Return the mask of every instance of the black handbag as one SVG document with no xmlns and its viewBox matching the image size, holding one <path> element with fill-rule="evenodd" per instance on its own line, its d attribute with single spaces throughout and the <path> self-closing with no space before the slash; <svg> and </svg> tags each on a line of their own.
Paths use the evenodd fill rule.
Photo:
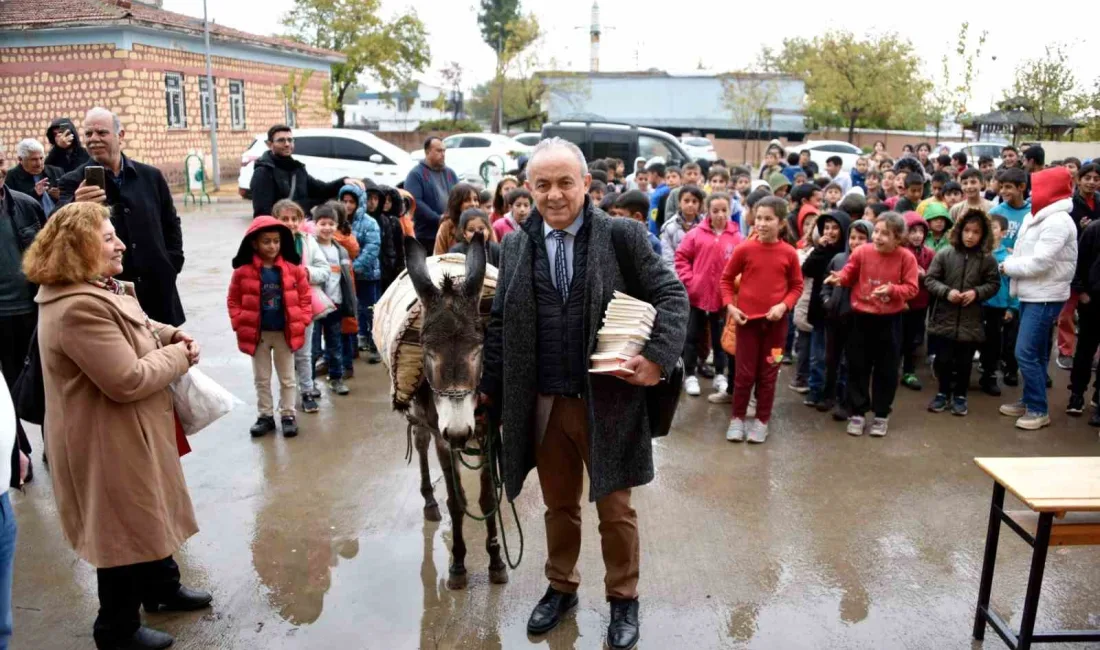
<svg viewBox="0 0 1100 650">
<path fill-rule="evenodd" d="M 647 412 L 650 426 L 650 434 L 652 438 L 667 436 L 670 431 L 683 388 L 684 370 L 682 359 L 678 359 L 670 375 L 656 385 L 645 388 Z M 612 240 L 619 268 L 628 286 L 628 294 L 640 299 L 642 294 L 636 289 L 636 274 L 625 272 L 630 266 L 624 265 L 622 261 L 630 259 L 624 248 L 623 234 L 619 228 L 627 226 L 629 222 L 625 219 L 612 218 Z"/>
<path fill-rule="evenodd" d="M 21 419 L 41 426 L 44 420 L 45 408 L 44 384 L 37 336 L 37 327 L 32 334 L 23 366 L 13 386 L 12 396 L 17 416 Z"/>
</svg>

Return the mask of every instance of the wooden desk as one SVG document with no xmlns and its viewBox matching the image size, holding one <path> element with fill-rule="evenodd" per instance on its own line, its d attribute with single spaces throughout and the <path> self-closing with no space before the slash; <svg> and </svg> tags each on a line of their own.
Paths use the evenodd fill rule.
<svg viewBox="0 0 1100 650">
<path fill-rule="evenodd" d="M 1092 514 L 1065 516 L 1069 513 L 1100 513 L 1100 457 L 1051 457 L 1047 458 L 976 458 L 975 463 L 994 479 L 994 486 L 973 636 L 982 641 L 987 622 L 1011 649 L 1030 650 L 1032 643 L 1100 641 L 1100 631 L 1060 631 L 1034 634 L 1035 618 L 1048 549 L 1055 530 L 1055 544 L 1100 544 L 1100 520 Z M 1018 636 L 989 606 L 1001 522 L 1005 524 L 1034 548 Z M 1007 513 L 1003 507 L 1006 489 L 1022 501 L 1034 513 Z"/>
</svg>

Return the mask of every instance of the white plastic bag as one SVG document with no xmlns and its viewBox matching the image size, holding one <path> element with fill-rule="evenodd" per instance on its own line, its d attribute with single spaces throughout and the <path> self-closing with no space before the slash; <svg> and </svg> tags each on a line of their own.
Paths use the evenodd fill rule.
<svg viewBox="0 0 1100 650">
<path fill-rule="evenodd" d="M 202 430 L 243 402 L 196 367 L 191 367 L 189 371 L 171 384 L 174 408 L 180 420 L 185 435 L 190 436 Z"/>
</svg>

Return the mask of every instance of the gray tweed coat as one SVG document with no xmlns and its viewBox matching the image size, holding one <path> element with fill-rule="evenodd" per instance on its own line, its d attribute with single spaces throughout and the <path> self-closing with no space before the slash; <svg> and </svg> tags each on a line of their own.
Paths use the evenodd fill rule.
<svg viewBox="0 0 1100 650">
<path fill-rule="evenodd" d="M 537 324 L 533 263 L 535 247 L 543 240 L 543 218 L 535 209 L 521 228 L 504 237 L 497 290 L 485 342 L 482 388 L 500 408 L 503 445 L 503 478 L 509 498 L 517 497 L 530 470 L 536 466 Z M 588 354 L 594 352 L 605 309 L 615 290 L 631 294 L 653 305 L 658 313 L 653 333 L 643 355 L 670 373 L 682 353 L 690 305 L 683 284 L 652 249 L 644 225 L 625 219 L 613 219 L 585 199 L 585 220 L 591 228 L 588 242 L 585 321 Z M 646 484 L 655 476 L 644 389 L 614 377 L 586 374 L 586 391 L 588 408 L 590 500 L 594 501 L 613 492 Z M 619 232 L 624 258 L 620 268 L 612 238 L 613 228 Z"/>
</svg>

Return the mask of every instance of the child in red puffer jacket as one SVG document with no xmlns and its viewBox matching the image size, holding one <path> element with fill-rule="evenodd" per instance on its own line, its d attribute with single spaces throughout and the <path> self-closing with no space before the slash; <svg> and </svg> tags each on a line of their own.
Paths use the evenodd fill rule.
<svg viewBox="0 0 1100 650">
<path fill-rule="evenodd" d="M 742 239 L 737 223 L 730 221 L 731 197 L 723 192 L 714 192 L 706 200 L 707 217 L 686 234 L 675 252 L 674 261 L 677 274 L 686 287 L 691 308 L 683 357 L 685 366 L 685 391 L 692 396 L 698 396 L 701 390 L 695 373 L 699 338 L 709 325 L 712 348 L 714 352 L 715 392 L 726 392 L 728 387 L 725 374 L 725 356 L 721 346 L 721 335 L 724 323 L 723 304 L 720 286 L 721 275 L 736 246 Z"/>
<path fill-rule="evenodd" d="M 253 358 L 252 363 L 257 396 L 259 416 L 249 433 L 254 437 L 262 436 L 276 429 L 270 389 L 272 358 L 280 385 L 279 409 L 284 437 L 294 437 L 298 431 L 295 417 L 296 383 L 294 352 L 305 344 L 305 330 L 312 317 L 312 296 L 306 272 L 302 266 L 289 228 L 271 216 L 260 216 L 253 220 L 232 263 L 234 268 L 227 300 L 228 309 L 232 327 L 237 336 L 239 349 Z"/>
</svg>

